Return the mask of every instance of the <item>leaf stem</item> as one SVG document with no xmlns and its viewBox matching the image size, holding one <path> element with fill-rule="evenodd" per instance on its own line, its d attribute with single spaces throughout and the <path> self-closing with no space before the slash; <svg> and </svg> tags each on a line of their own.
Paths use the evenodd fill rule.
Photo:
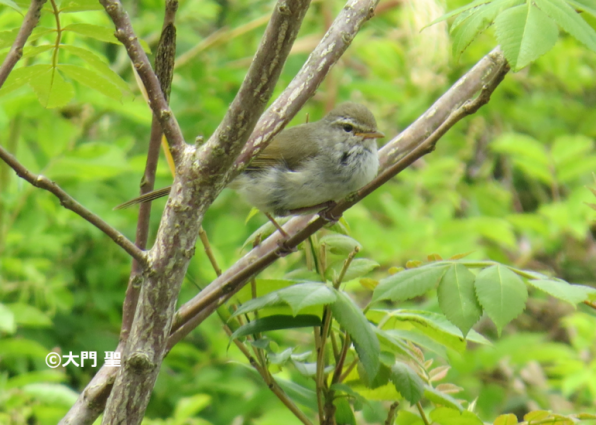
<svg viewBox="0 0 596 425">
<path fill-rule="evenodd" d="M 52 63 L 53 69 L 57 67 L 59 47 L 60 45 L 62 32 L 60 20 L 59 16 L 60 12 L 54 0 L 50 0 L 51 6 L 52 4 L 53 13 L 56 23 L 56 29 L 57 33 L 56 40 L 52 57 Z"/>
</svg>

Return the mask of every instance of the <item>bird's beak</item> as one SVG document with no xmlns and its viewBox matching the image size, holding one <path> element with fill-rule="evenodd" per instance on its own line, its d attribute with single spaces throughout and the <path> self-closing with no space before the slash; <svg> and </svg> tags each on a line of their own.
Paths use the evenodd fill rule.
<svg viewBox="0 0 596 425">
<path fill-rule="evenodd" d="M 379 131 L 374 131 L 376 132 L 362 133 L 355 133 L 356 136 L 360 136 L 366 139 L 370 139 L 383 138 L 385 137 L 384 133 L 383 133 Z"/>
</svg>

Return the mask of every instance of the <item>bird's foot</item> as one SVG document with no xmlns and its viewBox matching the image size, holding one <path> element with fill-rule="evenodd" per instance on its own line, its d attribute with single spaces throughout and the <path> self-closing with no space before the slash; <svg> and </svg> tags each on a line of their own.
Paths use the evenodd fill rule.
<svg viewBox="0 0 596 425">
<path fill-rule="evenodd" d="M 284 237 L 277 242 L 279 250 L 275 253 L 279 257 L 284 257 L 292 253 L 297 252 L 297 248 L 296 246 L 292 246 L 287 242 L 289 242 L 288 238 Z"/>
<path fill-rule="evenodd" d="M 289 234 L 285 231 L 281 225 L 277 222 L 271 214 L 265 213 L 267 217 L 280 233 L 282 237 L 278 242 L 279 249 L 276 254 L 280 257 L 288 256 L 287 255 L 297 251 L 297 249 L 295 246 L 291 246 L 288 242 L 290 238 Z"/>
<path fill-rule="evenodd" d="M 334 209 L 337 204 L 335 201 L 329 201 L 325 203 L 326 205 L 327 206 L 318 213 L 321 218 L 330 223 L 336 223 L 342 217 L 341 213 L 338 215 L 332 212 L 333 208 Z"/>
</svg>

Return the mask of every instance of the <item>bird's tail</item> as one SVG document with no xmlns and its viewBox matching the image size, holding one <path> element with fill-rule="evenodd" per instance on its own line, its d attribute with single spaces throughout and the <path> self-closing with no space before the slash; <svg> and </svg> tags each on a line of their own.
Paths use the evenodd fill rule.
<svg viewBox="0 0 596 425">
<path fill-rule="evenodd" d="M 169 195 L 171 190 L 171 186 L 169 186 L 164 188 L 152 191 L 114 207 L 114 210 L 118 210 L 127 208 L 133 205 L 139 204 L 147 202 Z"/>
</svg>

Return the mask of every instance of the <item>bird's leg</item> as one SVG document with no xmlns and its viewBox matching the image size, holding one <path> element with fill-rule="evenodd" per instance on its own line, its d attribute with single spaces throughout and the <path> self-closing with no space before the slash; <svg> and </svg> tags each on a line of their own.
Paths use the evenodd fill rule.
<svg viewBox="0 0 596 425">
<path fill-rule="evenodd" d="M 282 239 L 278 243 L 280 250 L 278 255 L 281 257 L 285 256 L 289 254 L 297 251 L 297 247 L 290 247 L 287 243 L 290 237 L 288 233 L 280 226 L 271 214 L 265 212 L 266 217 L 270 220 L 280 233 L 282 235 Z"/>
<path fill-rule="evenodd" d="M 318 212 L 319 216 L 328 222 L 332 223 L 336 223 L 341 217 L 341 213 L 338 215 L 333 214 L 332 211 L 335 207 L 338 204 L 334 201 L 329 201 L 325 203 L 326 207 Z"/>
<path fill-rule="evenodd" d="M 266 216 L 272 223 L 276 228 L 282 235 L 284 238 L 285 239 L 289 239 L 290 237 L 274 218 L 272 215 L 266 212 L 263 213 L 266 215 Z"/>
</svg>

